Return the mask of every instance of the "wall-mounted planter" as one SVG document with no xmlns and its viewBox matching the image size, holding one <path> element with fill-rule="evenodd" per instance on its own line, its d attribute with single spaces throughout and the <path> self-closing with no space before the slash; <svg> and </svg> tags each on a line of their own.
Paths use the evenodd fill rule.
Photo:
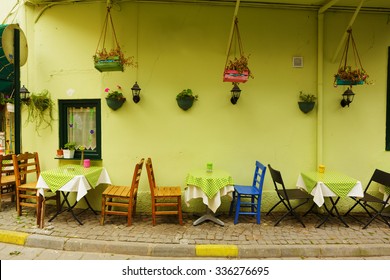
<svg viewBox="0 0 390 280">
<path fill-rule="evenodd" d="M 246 70 L 241 73 L 239 71 L 235 70 L 225 70 L 224 73 L 223 81 L 225 82 L 244 83 L 248 80 L 249 73 L 250 72 Z"/>
<path fill-rule="evenodd" d="M 115 111 L 116 110 L 120 108 L 126 100 L 126 98 L 119 99 L 115 98 L 106 98 L 106 102 L 108 106 L 109 107 L 113 110 Z"/>
<path fill-rule="evenodd" d="M 302 112 L 306 114 L 307 113 L 313 110 L 315 103 L 316 102 L 298 102 L 299 107 Z"/>
<path fill-rule="evenodd" d="M 186 111 L 187 110 L 192 107 L 193 103 L 195 98 L 192 96 L 186 96 L 176 99 L 177 101 L 178 106 L 182 109 Z"/>
</svg>

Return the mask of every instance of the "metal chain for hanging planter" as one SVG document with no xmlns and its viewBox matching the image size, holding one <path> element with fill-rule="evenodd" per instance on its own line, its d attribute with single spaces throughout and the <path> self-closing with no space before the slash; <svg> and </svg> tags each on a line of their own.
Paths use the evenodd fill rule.
<svg viewBox="0 0 390 280">
<path fill-rule="evenodd" d="M 341 85 L 348 85 L 350 86 L 355 85 L 359 85 L 363 84 L 367 82 L 368 75 L 364 69 L 362 65 L 352 33 L 351 27 L 348 31 L 348 35 L 346 43 L 342 57 L 339 66 L 337 74 L 335 74 L 334 86 Z M 355 68 L 348 64 L 348 54 L 350 45 L 352 47 L 353 55 L 355 62 Z"/>
<path fill-rule="evenodd" d="M 123 71 L 125 66 L 130 66 L 137 67 L 133 56 L 126 58 L 121 50 L 120 46 L 118 42 L 112 18 L 111 13 L 111 7 L 107 5 L 107 11 L 102 31 L 100 36 L 95 54 L 93 57 L 94 58 L 95 68 L 101 72 L 110 71 Z M 107 31 L 110 26 L 115 42 L 115 47 L 107 51 L 105 44 Z"/>
<path fill-rule="evenodd" d="M 227 55 L 224 71 L 224 75 L 223 80 L 224 82 L 241 83 L 245 83 L 248 79 L 248 77 L 253 77 L 248 67 L 248 60 L 249 56 L 245 56 L 241 39 L 238 26 L 238 19 L 236 16 L 234 23 L 233 33 L 230 40 Z M 239 58 L 236 57 L 232 60 L 229 59 L 233 42 L 236 39 L 239 50 Z"/>
</svg>

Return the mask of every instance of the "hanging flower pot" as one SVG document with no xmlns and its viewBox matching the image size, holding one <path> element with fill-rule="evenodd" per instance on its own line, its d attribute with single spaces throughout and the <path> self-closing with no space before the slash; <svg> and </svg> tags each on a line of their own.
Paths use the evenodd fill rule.
<svg viewBox="0 0 390 280">
<path fill-rule="evenodd" d="M 126 100 L 121 91 L 121 86 L 117 85 L 118 90 L 111 90 L 111 92 L 109 88 L 104 89 L 106 90 L 104 91 L 108 93 L 108 94 L 106 98 L 106 102 L 109 108 L 110 107 L 114 111 L 120 108 Z"/>
<path fill-rule="evenodd" d="M 360 59 L 354 39 L 352 33 L 351 27 L 348 31 L 348 35 L 344 50 L 339 66 L 337 73 L 334 76 L 334 86 L 342 85 L 346 85 L 350 86 L 355 85 L 361 85 L 367 83 L 367 79 L 369 76 L 362 66 Z M 348 53 L 350 45 L 353 52 L 353 56 L 355 59 L 355 65 L 353 68 L 348 62 Z"/>
<path fill-rule="evenodd" d="M 247 82 L 249 74 L 249 70 L 245 70 L 240 73 L 239 71 L 235 70 L 230 70 L 226 69 L 225 68 L 223 81 L 226 82 L 239 83 L 243 83 Z"/>
<path fill-rule="evenodd" d="M 316 102 L 298 102 L 299 107 L 302 112 L 306 114 L 307 113 L 313 110 L 315 103 Z"/>
<path fill-rule="evenodd" d="M 193 95 L 192 90 L 190 89 L 185 89 L 176 96 L 176 100 L 179 107 L 185 111 L 192 107 L 194 101 L 196 101 L 198 97 L 197 95 Z"/>
<path fill-rule="evenodd" d="M 107 59 L 101 59 L 99 58 L 95 59 L 95 68 L 101 72 L 114 71 L 123 71 L 124 69 L 123 65 L 119 58 L 119 56 L 116 56 L 112 57 L 107 57 Z"/>
<path fill-rule="evenodd" d="M 108 106 L 109 107 L 113 110 L 115 111 L 116 110 L 120 108 L 126 100 L 126 98 L 119 98 L 121 99 L 115 98 L 106 98 L 106 102 Z"/>
<path fill-rule="evenodd" d="M 248 77 L 254 78 L 250 71 L 248 66 L 248 62 L 249 56 L 244 55 L 243 48 L 239 32 L 238 25 L 238 20 L 239 19 L 235 18 L 234 25 L 232 32 L 231 39 L 230 38 L 228 53 L 225 65 L 223 80 L 225 82 L 240 83 L 244 83 L 248 81 Z M 232 59 L 228 59 L 231 51 L 231 47 L 234 39 L 236 39 L 239 47 L 239 57 L 235 57 Z"/>
<path fill-rule="evenodd" d="M 134 60 L 133 56 L 129 57 L 125 57 L 123 52 L 122 52 L 116 36 L 112 18 L 110 11 L 111 7 L 108 5 L 107 10 L 106 17 L 104 22 L 102 31 L 95 54 L 93 55 L 94 65 L 97 70 L 101 72 L 114 71 L 124 71 L 124 66 L 130 66 L 137 67 L 137 64 Z M 110 25 L 115 45 L 116 46 L 109 51 L 105 48 L 105 42 L 106 38 L 107 30 Z"/>
<path fill-rule="evenodd" d="M 304 94 L 301 90 L 300 92 L 299 99 L 300 101 L 298 102 L 299 108 L 305 114 L 313 110 L 313 109 L 315 105 L 316 96 L 315 96 L 311 94 Z"/>
</svg>

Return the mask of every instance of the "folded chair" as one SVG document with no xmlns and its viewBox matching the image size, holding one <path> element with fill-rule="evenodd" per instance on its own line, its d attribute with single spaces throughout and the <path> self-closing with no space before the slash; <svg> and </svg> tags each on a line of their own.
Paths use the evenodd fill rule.
<svg viewBox="0 0 390 280">
<path fill-rule="evenodd" d="M 178 215 L 180 225 L 184 224 L 183 223 L 182 218 L 181 195 L 181 190 L 180 186 L 171 186 L 157 187 L 154 172 L 151 159 L 149 157 L 146 162 L 146 166 L 148 177 L 151 195 L 152 203 L 152 222 L 153 226 L 156 225 L 156 215 Z"/>
<path fill-rule="evenodd" d="M 104 226 L 104 220 L 106 215 L 112 215 L 127 216 L 127 225 L 131 227 L 132 221 L 132 217 L 136 212 L 137 194 L 142 168 L 144 163 L 144 159 L 142 158 L 139 163 L 136 164 L 135 167 L 131 186 L 118 186 L 112 185 L 108 186 L 102 194 L 102 200 L 101 217 L 100 224 Z"/>
<path fill-rule="evenodd" d="M 38 193 L 38 189 L 35 187 L 40 174 L 40 167 L 38 153 L 29 153 L 27 152 L 22 154 L 12 156 L 15 177 L 16 189 L 16 201 L 17 215 L 22 216 L 22 207 L 31 207 L 36 209 L 37 219 L 37 225 L 42 229 L 44 225 L 45 203 L 50 200 L 56 200 L 57 211 L 60 206 L 60 195 L 59 191 L 54 194 L 49 190 L 45 191 L 45 195 L 43 196 Z M 29 175 L 34 176 L 30 181 Z"/>
<path fill-rule="evenodd" d="M 15 178 L 13 165 L 12 158 L 12 154 L 7 154 L 9 155 L 0 155 L 0 173 L 1 171 L 0 178 L 0 210 L 1 212 L 3 198 L 10 197 L 12 203 L 15 199 Z"/>
<path fill-rule="evenodd" d="M 313 196 L 306 192 L 302 190 L 298 189 L 287 189 L 283 181 L 280 171 L 273 169 L 268 163 L 268 168 L 270 172 L 279 201 L 268 211 L 267 215 L 269 215 L 279 204 L 283 204 L 287 210 L 287 211 L 275 224 L 276 227 L 286 216 L 292 215 L 301 223 L 304 228 L 305 226 L 301 218 L 296 211 L 296 209 L 306 204 L 307 203 L 311 202 L 312 204 L 310 208 L 303 216 L 304 216 L 314 208 Z M 296 205 L 292 206 L 292 201 L 298 201 Z"/>
<path fill-rule="evenodd" d="M 230 207 L 229 215 L 231 215 L 234 207 L 235 207 L 235 213 L 234 224 L 237 224 L 238 222 L 239 215 L 252 215 L 256 217 L 257 224 L 260 224 L 261 214 L 261 206 L 262 192 L 265 175 L 266 171 L 266 166 L 256 160 L 255 166 L 255 170 L 252 185 L 234 185 L 233 198 Z"/>
<path fill-rule="evenodd" d="M 363 229 L 365 229 L 377 218 L 386 224 L 390 227 L 390 223 L 388 219 L 388 213 L 384 213 L 385 208 L 389 205 L 390 201 L 390 195 L 387 196 L 387 198 L 380 197 L 374 195 L 369 193 L 368 191 L 374 189 L 371 187 L 371 183 L 377 183 L 389 189 L 390 191 L 390 173 L 377 169 L 376 169 L 373 174 L 364 191 L 364 195 L 362 198 L 356 197 L 350 197 L 356 202 L 343 216 L 349 215 L 360 222 L 361 222 L 359 219 L 349 214 L 358 204 L 363 208 L 370 218 L 366 223 L 362 222 L 364 224 Z"/>
</svg>

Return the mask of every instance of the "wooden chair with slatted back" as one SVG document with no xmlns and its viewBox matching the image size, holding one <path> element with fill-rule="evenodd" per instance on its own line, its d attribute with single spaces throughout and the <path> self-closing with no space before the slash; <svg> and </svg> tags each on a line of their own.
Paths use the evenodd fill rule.
<svg viewBox="0 0 390 280">
<path fill-rule="evenodd" d="M 36 186 L 36 184 L 40 174 L 40 167 L 38 153 L 31 153 L 27 152 L 22 154 L 12 156 L 14 169 L 16 188 L 16 207 L 18 216 L 22 216 L 22 207 L 30 207 L 36 209 L 37 225 L 42 229 L 44 225 L 45 203 L 50 200 L 56 200 L 57 211 L 60 206 L 60 195 L 59 191 L 54 194 L 49 190 L 45 191 L 44 196 L 40 195 Z"/>
<path fill-rule="evenodd" d="M 156 215 L 178 215 L 180 225 L 183 225 L 182 217 L 181 194 L 181 190 L 180 186 L 170 186 L 158 187 L 155 180 L 154 171 L 151 160 L 149 157 L 146 162 L 146 166 L 148 177 L 151 194 L 152 204 L 152 222 L 153 226 L 156 225 Z"/>
<path fill-rule="evenodd" d="M 142 158 L 139 163 L 136 164 L 134 170 L 132 182 L 131 186 L 118 186 L 112 185 L 108 186 L 102 194 L 102 203 L 100 224 L 104 226 L 104 220 L 106 215 L 112 215 L 127 216 L 127 225 L 131 227 L 132 221 L 132 216 L 136 214 L 137 193 L 142 169 L 144 162 L 144 158 Z"/>
<path fill-rule="evenodd" d="M 7 154 L 9 155 L 0 155 L 0 173 L 1 171 L 0 178 L 0 210 L 1 212 L 3 198 L 11 197 L 10 198 L 12 203 L 15 199 L 15 178 L 13 165 L 12 158 L 12 154 Z"/>
</svg>

